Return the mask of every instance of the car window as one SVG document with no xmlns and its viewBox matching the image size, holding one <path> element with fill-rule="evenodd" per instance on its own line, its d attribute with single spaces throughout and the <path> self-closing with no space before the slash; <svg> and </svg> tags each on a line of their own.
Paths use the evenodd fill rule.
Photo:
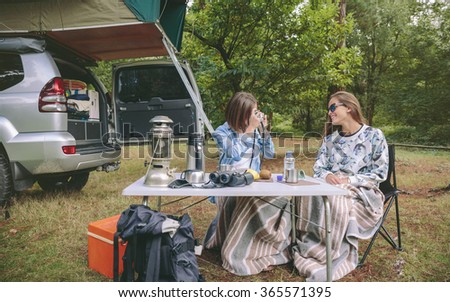
<svg viewBox="0 0 450 302">
<path fill-rule="evenodd" d="M 119 101 L 124 103 L 141 102 L 148 102 L 153 98 L 159 97 L 164 100 L 189 99 L 189 94 L 174 66 L 143 66 L 141 67 L 124 68 L 119 71 L 118 77 L 118 91 Z"/>
<path fill-rule="evenodd" d="M 98 86 L 96 82 L 86 69 L 78 66 L 75 66 L 68 62 L 60 60 L 56 60 L 57 65 L 63 79 L 67 80 L 71 80 L 75 82 L 79 82 L 80 81 L 84 83 L 87 89 L 94 90 L 99 90 Z M 82 92 L 85 93 L 87 92 Z"/>
<path fill-rule="evenodd" d="M 24 78 L 24 71 L 20 55 L 16 54 L 4 53 L 0 53 L 0 92 L 15 85 L 22 81 Z"/>
</svg>

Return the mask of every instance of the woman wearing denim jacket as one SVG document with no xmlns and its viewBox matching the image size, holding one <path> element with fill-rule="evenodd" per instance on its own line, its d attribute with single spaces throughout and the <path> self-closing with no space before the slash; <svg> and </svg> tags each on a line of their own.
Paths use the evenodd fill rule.
<svg viewBox="0 0 450 302">
<path fill-rule="evenodd" d="M 289 213 L 278 208 L 288 208 L 288 199 L 283 197 L 215 197 L 218 212 L 207 233 L 204 244 L 206 248 L 220 248 L 224 268 L 237 275 L 252 275 L 271 268 L 275 265 L 284 264 L 291 260 L 288 248 L 290 241 L 291 222 Z M 267 119 L 258 109 L 258 102 L 252 94 L 245 92 L 238 92 L 228 102 L 225 114 L 226 122 L 217 128 L 213 135 L 220 153 L 219 166 L 225 164 L 230 165 L 233 170 L 241 173 L 249 169 L 260 172 L 261 166 L 260 153 L 266 158 L 273 158 L 275 154 L 274 146 L 269 133 L 265 129 L 267 125 Z M 267 203 L 274 203 L 276 207 Z"/>
</svg>

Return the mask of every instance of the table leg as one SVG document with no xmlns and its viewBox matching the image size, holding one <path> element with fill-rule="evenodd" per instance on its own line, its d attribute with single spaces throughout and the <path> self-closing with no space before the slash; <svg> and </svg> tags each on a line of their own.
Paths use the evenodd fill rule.
<svg viewBox="0 0 450 302">
<path fill-rule="evenodd" d="M 155 197 L 157 198 L 157 202 L 156 207 L 157 205 L 157 211 L 160 211 L 161 209 L 161 207 L 162 197 L 160 196 Z M 149 206 L 149 196 L 143 196 L 143 205 L 148 206 Z"/>
<path fill-rule="evenodd" d="M 160 213 L 161 209 L 161 196 L 157 196 L 157 211 L 159 211 Z"/>
<path fill-rule="evenodd" d="M 326 265 L 327 277 L 327 281 L 330 282 L 332 281 L 332 268 L 331 247 L 331 223 L 330 204 L 327 196 L 323 196 L 324 205 L 325 209 L 325 214 L 326 242 Z"/>
<path fill-rule="evenodd" d="M 149 197 L 148 196 L 144 196 L 143 199 L 143 204 L 144 206 L 148 206 L 148 201 Z"/>
<path fill-rule="evenodd" d="M 295 208 L 296 206 L 295 201 L 295 197 L 293 196 L 290 203 L 291 219 L 291 227 L 292 225 L 291 234 L 291 243 L 294 245 L 296 242 L 296 221 Z"/>
</svg>

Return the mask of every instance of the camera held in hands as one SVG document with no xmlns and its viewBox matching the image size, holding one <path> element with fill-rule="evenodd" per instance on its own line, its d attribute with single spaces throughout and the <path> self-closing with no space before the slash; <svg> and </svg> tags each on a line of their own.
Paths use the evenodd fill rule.
<svg viewBox="0 0 450 302">
<path fill-rule="evenodd" d="M 264 113 L 262 111 L 258 110 L 257 109 L 254 113 L 256 117 L 257 117 L 261 124 L 262 123 L 264 122 Z"/>
</svg>

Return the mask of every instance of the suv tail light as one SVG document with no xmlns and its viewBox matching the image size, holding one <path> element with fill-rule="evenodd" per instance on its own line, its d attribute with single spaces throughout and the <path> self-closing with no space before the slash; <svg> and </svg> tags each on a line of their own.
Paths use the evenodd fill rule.
<svg viewBox="0 0 450 302">
<path fill-rule="evenodd" d="M 64 154 L 76 154 L 76 146 L 72 145 L 68 146 L 63 146 L 62 149 Z"/>
<path fill-rule="evenodd" d="M 39 96 L 39 112 L 66 112 L 67 110 L 66 102 L 67 102 L 65 95 L 64 85 L 63 78 L 55 77 L 46 84 L 42 89 Z"/>
</svg>

